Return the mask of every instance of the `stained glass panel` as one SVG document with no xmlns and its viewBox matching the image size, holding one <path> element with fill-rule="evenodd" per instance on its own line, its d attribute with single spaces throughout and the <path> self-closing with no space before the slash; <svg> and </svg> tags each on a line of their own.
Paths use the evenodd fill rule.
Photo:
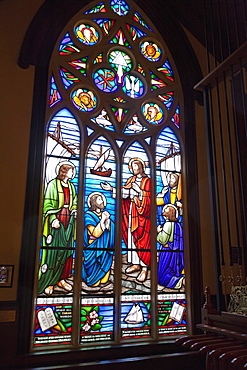
<svg viewBox="0 0 247 370">
<path fill-rule="evenodd" d="M 89 24 L 85 24 L 83 23 L 75 27 L 75 34 L 79 41 L 86 45 L 90 45 L 91 46 L 96 44 L 99 40 L 99 34 L 97 30 L 92 26 Z"/>
<path fill-rule="evenodd" d="M 37 346 L 61 344 L 72 346 L 72 331 L 79 333 L 77 346 L 99 345 L 107 342 L 111 344 L 152 338 L 156 339 L 186 332 L 186 309 L 184 259 L 182 186 L 180 132 L 182 127 L 181 112 L 173 67 L 168 59 L 169 53 L 159 34 L 149 26 L 150 20 L 138 9 L 137 4 L 122 0 L 109 0 L 85 6 L 68 24 L 64 30 L 55 50 L 50 69 L 47 116 L 49 121 L 46 133 L 42 210 L 42 233 L 39 244 L 38 274 L 33 343 Z M 155 270 L 155 285 L 151 278 L 151 259 Z M 151 320 L 151 308 L 159 314 Z M 78 312 L 78 317 L 72 319 L 72 312 Z M 78 200 L 81 209 L 77 216 Z M 151 224 L 157 226 L 151 233 Z M 72 329 L 72 322 L 77 325 Z"/>
<path fill-rule="evenodd" d="M 110 3 L 111 7 L 114 12 L 120 16 L 124 16 L 128 14 L 129 10 L 129 7 L 127 3 L 123 0 L 112 0 Z"/>
<path fill-rule="evenodd" d="M 147 59 L 152 62 L 156 62 L 161 59 L 161 55 L 162 53 L 160 47 L 155 43 L 151 41 L 144 41 L 140 46 L 140 51 L 143 56 Z"/>
<path fill-rule="evenodd" d="M 90 112 L 94 110 L 96 108 L 97 104 L 97 99 L 93 91 L 90 90 L 85 88 L 80 88 L 78 89 L 73 91 L 71 95 L 71 98 L 72 102 L 77 109 L 84 112 Z"/>
</svg>

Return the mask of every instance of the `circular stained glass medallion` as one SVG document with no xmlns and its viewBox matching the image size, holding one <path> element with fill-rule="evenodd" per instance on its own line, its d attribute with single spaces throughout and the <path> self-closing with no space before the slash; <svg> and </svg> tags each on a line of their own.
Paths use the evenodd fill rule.
<svg viewBox="0 0 247 370">
<path fill-rule="evenodd" d="M 116 82 L 116 76 L 114 71 L 109 69 L 104 68 L 100 68 L 102 69 L 97 70 L 93 75 L 94 82 L 97 87 L 104 92 L 109 93 L 111 93 L 117 90 L 118 88 L 118 86 Z"/>
<path fill-rule="evenodd" d="M 142 111 L 143 115 L 147 121 L 148 122 L 153 124 L 157 124 L 161 123 L 164 117 L 164 113 L 162 109 L 157 103 L 151 102 L 149 103 L 147 103 L 142 106 Z"/>
<path fill-rule="evenodd" d="M 132 69 L 133 65 L 131 58 L 128 54 L 122 51 L 118 50 L 115 50 L 110 52 L 108 57 L 108 61 L 111 66 L 117 73 L 117 82 L 120 84 L 124 83 L 123 82 L 123 77 L 124 73 L 128 72 Z"/>
<path fill-rule="evenodd" d="M 159 60 L 160 60 L 161 56 L 162 53 L 160 47 L 155 43 L 150 41 L 146 41 L 140 44 L 140 51 L 144 57 L 150 61 L 155 62 Z"/>
<path fill-rule="evenodd" d="M 77 109 L 84 112 L 90 112 L 94 110 L 96 108 L 97 104 L 97 99 L 95 95 L 91 90 L 84 88 L 80 88 L 71 93 L 71 98 L 72 102 Z"/>
<path fill-rule="evenodd" d="M 130 74 L 124 76 L 123 84 L 122 88 L 126 95 L 132 98 L 139 98 L 144 95 L 144 84 L 142 80 L 139 77 L 132 74 Z"/>
<path fill-rule="evenodd" d="M 99 40 L 99 34 L 97 30 L 93 27 L 91 25 L 82 23 L 76 27 L 74 31 L 76 36 L 80 42 L 84 43 L 86 45 L 95 45 Z"/>
<path fill-rule="evenodd" d="M 129 11 L 129 7 L 127 3 L 123 0 L 112 0 L 110 4 L 113 11 L 119 15 L 120 16 L 125 16 Z"/>
</svg>

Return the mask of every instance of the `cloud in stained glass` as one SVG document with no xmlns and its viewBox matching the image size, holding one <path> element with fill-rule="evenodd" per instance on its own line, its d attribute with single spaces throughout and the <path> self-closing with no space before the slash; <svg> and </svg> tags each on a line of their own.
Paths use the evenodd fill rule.
<svg viewBox="0 0 247 370">
<path fill-rule="evenodd" d="M 160 60 L 162 53 L 160 47 L 155 43 L 151 41 L 146 41 L 140 44 L 140 51 L 143 56 L 147 59 L 152 62 L 156 62 Z"/>
<path fill-rule="evenodd" d="M 134 99 L 135 98 L 139 98 L 143 96 L 145 92 L 144 85 L 144 83 L 140 77 L 136 75 L 132 74 L 128 74 L 124 76 L 123 84 L 122 88 L 126 95 Z"/>
<path fill-rule="evenodd" d="M 124 131 L 124 134 L 136 134 L 147 130 L 147 128 L 142 125 L 138 118 L 138 117 L 136 113 L 130 120 L 127 125 Z"/>
<path fill-rule="evenodd" d="M 72 102 L 77 109 L 84 112 L 90 112 L 94 110 L 96 108 L 97 104 L 97 99 L 95 95 L 91 90 L 84 88 L 81 88 L 74 90 L 71 95 L 71 98 Z"/>
<path fill-rule="evenodd" d="M 109 117 L 105 108 L 103 108 L 100 113 L 97 117 L 91 119 L 91 121 L 95 123 L 101 127 L 103 127 L 109 130 L 114 131 L 115 131 L 114 127 Z"/>
<path fill-rule="evenodd" d="M 109 35 L 108 34 L 113 26 L 114 26 L 115 22 L 115 20 L 109 19 L 94 19 L 94 20 L 102 29 L 105 35 Z"/>
<path fill-rule="evenodd" d="M 86 127 L 88 136 L 91 136 L 94 132 L 94 130 L 88 127 Z"/>
<path fill-rule="evenodd" d="M 57 103 L 62 100 L 61 95 L 58 90 L 57 86 L 55 82 L 54 76 L 52 76 L 50 82 L 50 93 L 49 106 L 51 107 L 55 105 Z"/>
<path fill-rule="evenodd" d="M 157 140 L 156 149 L 156 165 L 162 169 L 162 170 L 169 171 L 181 172 L 181 162 L 180 145 L 178 140 L 172 129 L 170 127 L 166 127 L 160 134 Z"/>
<path fill-rule="evenodd" d="M 153 137 L 148 137 L 144 139 L 144 140 L 150 145 L 152 138 Z"/>
<path fill-rule="evenodd" d="M 80 49 L 75 46 L 70 37 L 69 33 L 66 33 L 64 37 L 59 46 L 59 53 L 60 55 L 64 55 L 71 54 L 76 52 L 80 52 Z"/>
<path fill-rule="evenodd" d="M 164 117 L 164 113 L 162 109 L 157 103 L 151 102 L 149 103 L 147 103 L 142 106 L 142 112 L 144 116 L 148 123 L 156 124 L 160 124 L 163 121 Z"/>
<path fill-rule="evenodd" d="M 61 67 L 60 70 L 60 74 L 63 84 L 65 88 L 66 89 L 67 89 L 73 85 L 74 83 L 79 82 L 80 82 L 79 78 L 78 78 L 75 76 L 69 71 L 63 67 Z"/>
<path fill-rule="evenodd" d="M 99 89 L 106 93 L 110 93 L 114 92 L 118 89 L 118 85 L 116 82 L 116 75 L 114 71 L 106 68 L 102 68 L 93 73 L 93 78 L 94 82 L 98 89 Z"/>
<path fill-rule="evenodd" d="M 64 108 L 57 113 L 51 120 L 47 127 L 46 157 L 46 177 L 45 181 L 46 185 L 48 182 L 56 177 L 55 170 L 56 166 L 61 160 L 61 158 L 68 159 L 78 158 L 80 153 L 80 130 L 77 122 L 73 116 L 68 109 Z"/>
<path fill-rule="evenodd" d="M 129 7 L 127 3 L 123 0 L 112 0 L 110 4 L 113 11 L 120 16 L 124 16 L 128 14 L 129 10 Z"/>
<path fill-rule="evenodd" d="M 109 63 L 117 72 L 118 79 L 117 81 L 120 85 L 122 82 L 122 80 L 124 73 L 128 72 L 132 69 L 133 65 L 131 58 L 128 54 L 122 51 L 118 50 L 114 50 L 109 53 L 108 59 Z"/>
<path fill-rule="evenodd" d="M 89 24 L 85 24 L 83 23 L 77 26 L 76 25 L 74 32 L 79 41 L 86 45 L 92 46 L 93 45 L 97 44 L 99 40 L 99 34 L 97 30 L 92 26 Z"/>
</svg>

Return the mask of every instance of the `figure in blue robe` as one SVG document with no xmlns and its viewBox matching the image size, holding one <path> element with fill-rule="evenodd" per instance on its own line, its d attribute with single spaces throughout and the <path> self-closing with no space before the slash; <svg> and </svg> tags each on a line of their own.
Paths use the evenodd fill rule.
<svg viewBox="0 0 247 370">
<path fill-rule="evenodd" d="M 89 286 L 97 286 L 100 284 L 105 284 L 108 280 L 110 275 L 110 271 L 113 259 L 114 236 L 115 232 L 115 225 L 110 218 L 110 213 L 104 210 L 106 202 L 105 198 L 102 193 L 96 192 L 90 194 L 88 202 L 90 206 L 89 210 L 85 213 L 84 236 L 84 245 L 83 254 L 84 260 L 82 266 L 82 280 Z"/>
</svg>

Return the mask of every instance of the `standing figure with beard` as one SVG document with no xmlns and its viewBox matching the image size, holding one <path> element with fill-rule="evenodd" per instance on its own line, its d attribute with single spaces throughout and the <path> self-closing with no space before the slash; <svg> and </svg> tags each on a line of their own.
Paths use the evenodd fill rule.
<svg viewBox="0 0 247 370">
<path fill-rule="evenodd" d="M 110 270 L 113 259 L 113 254 L 114 240 L 114 234 L 115 226 L 113 222 L 110 218 L 110 214 L 108 211 L 104 210 L 106 206 L 106 200 L 104 195 L 99 192 L 93 192 L 88 197 L 88 204 L 89 208 L 86 212 L 84 218 L 85 222 L 84 227 L 84 245 L 83 256 L 84 258 L 82 266 L 82 280 L 89 286 L 96 286 L 107 283 L 110 275 Z"/>
<path fill-rule="evenodd" d="M 67 292 L 72 292 L 72 287 L 66 279 L 72 275 L 72 259 L 75 236 L 75 220 L 77 213 L 77 196 L 75 187 L 72 182 L 76 172 L 74 164 L 68 161 L 61 161 L 56 168 L 57 177 L 49 182 L 45 191 L 43 211 L 44 222 L 43 227 L 43 236 L 42 241 L 44 247 L 41 252 L 41 259 L 38 280 L 38 294 L 44 293 L 49 296 L 53 293 L 55 284 Z"/>
<path fill-rule="evenodd" d="M 147 277 L 148 269 L 150 265 L 150 178 L 145 173 L 145 163 L 139 158 L 132 158 L 129 163 L 129 169 L 133 174 L 133 176 L 129 177 L 122 189 L 122 231 L 123 239 L 128 249 L 127 259 L 130 266 L 126 268 L 126 273 L 131 274 L 140 271 L 140 272 L 136 279 L 140 282 L 144 282 Z M 108 183 L 101 183 L 101 187 L 105 190 L 112 191 L 114 198 L 116 190 Z"/>
</svg>

